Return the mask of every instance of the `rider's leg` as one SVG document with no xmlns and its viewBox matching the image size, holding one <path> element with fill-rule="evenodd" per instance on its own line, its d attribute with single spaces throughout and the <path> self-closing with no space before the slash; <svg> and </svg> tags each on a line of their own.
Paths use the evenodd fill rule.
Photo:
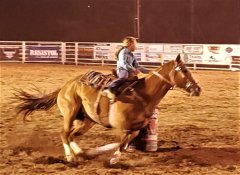
<svg viewBox="0 0 240 175">
<path fill-rule="evenodd" d="M 118 75 L 118 79 L 117 79 L 110 83 L 110 85 L 109 85 L 107 90 L 104 91 L 104 94 L 105 92 L 107 96 L 110 100 L 110 101 L 114 102 L 115 100 L 117 89 L 126 81 L 129 76 L 129 75 L 128 71 L 124 70 L 125 69 L 121 69 L 120 71 L 119 69 Z"/>
</svg>

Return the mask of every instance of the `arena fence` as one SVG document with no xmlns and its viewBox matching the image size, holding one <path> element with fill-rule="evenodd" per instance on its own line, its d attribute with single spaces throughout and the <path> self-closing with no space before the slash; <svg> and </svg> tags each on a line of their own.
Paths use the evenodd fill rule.
<svg viewBox="0 0 240 175">
<path fill-rule="evenodd" d="M 24 63 L 31 62 L 47 62 L 67 64 L 86 65 L 115 65 L 116 63 L 114 56 L 115 50 L 121 47 L 121 43 L 111 43 L 89 42 L 57 42 L 23 41 L 0 41 L 0 62 L 20 62 Z M 177 54 L 181 53 L 183 59 L 189 68 L 198 69 L 234 70 L 240 70 L 240 45 L 234 44 L 181 44 L 159 43 L 139 43 L 134 55 L 137 58 L 141 65 L 149 67 L 156 67 L 168 61 L 176 58 Z"/>
</svg>

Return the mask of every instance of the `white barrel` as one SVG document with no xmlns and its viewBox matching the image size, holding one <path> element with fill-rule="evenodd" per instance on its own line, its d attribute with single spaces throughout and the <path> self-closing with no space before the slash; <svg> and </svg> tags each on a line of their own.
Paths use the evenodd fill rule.
<svg viewBox="0 0 240 175">
<path fill-rule="evenodd" d="M 158 129 L 158 111 L 159 110 L 155 109 L 152 115 L 149 120 L 149 124 L 145 127 L 148 127 L 146 128 L 147 132 L 144 138 L 143 138 L 145 142 L 145 151 L 152 152 L 153 152 L 157 151 L 158 147 L 158 131 L 157 133 Z"/>
</svg>

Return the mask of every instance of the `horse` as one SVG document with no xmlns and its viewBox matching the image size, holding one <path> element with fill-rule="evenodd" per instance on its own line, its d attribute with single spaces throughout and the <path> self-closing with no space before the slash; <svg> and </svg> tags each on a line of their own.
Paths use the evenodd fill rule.
<svg viewBox="0 0 240 175">
<path fill-rule="evenodd" d="M 197 82 L 193 78 L 192 74 L 181 59 L 180 54 L 175 59 L 162 65 L 149 73 L 143 78 L 136 79 L 128 86 L 132 86 L 126 89 L 117 96 L 117 100 L 113 103 L 110 103 L 110 100 L 102 94 L 103 88 L 98 89 L 78 80 L 83 77 L 83 74 L 69 81 L 62 87 L 49 94 L 44 95 L 40 97 L 30 94 L 20 89 L 15 96 L 20 102 L 17 107 L 17 113 L 23 113 L 25 118 L 34 111 L 39 110 L 48 110 L 52 107 L 57 104 L 63 118 L 63 128 L 60 134 L 62 140 L 66 158 L 70 162 L 75 162 L 80 157 L 86 157 L 100 154 L 110 150 L 114 152 L 110 160 L 110 164 L 116 164 L 119 160 L 122 152 L 127 149 L 129 143 L 138 135 L 139 131 L 147 125 L 150 117 L 157 106 L 170 89 L 174 87 L 183 89 L 191 95 L 194 96 L 199 96 L 201 92 L 201 89 Z M 117 131 L 116 133 L 120 140 L 119 142 L 106 145 L 90 151 L 84 150 L 73 140 L 75 136 L 81 136 L 94 126 L 95 124 L 99 124 L 103 126 L 111 128 Z"/>
</svg>

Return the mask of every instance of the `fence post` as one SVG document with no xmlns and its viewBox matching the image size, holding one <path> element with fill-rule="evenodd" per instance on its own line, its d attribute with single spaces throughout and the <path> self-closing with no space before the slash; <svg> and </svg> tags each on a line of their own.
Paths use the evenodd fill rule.
<svg viewBox="0 0 240 175">
<path fill-rule="evenodd" d="M 76 41 L 75 46 L 75 64 L 78 65 L 78 43 Z"/>
<path fill-rule="evenodd" d="M 104 66 L 104 58 L 102 56 L 101 60 L 102 58 L 101 62 L 101 65 Z"/>
<path fill-rule="evenodd" d="M 62 42 L 61 45 L 61 51 L 62 55 L 61 53 L 62 64 L 65 64 L 66 58 L 66 46 L 64 42 Z"/>
<path fill-rule="evenodd" d="M 22 42 L 22 62 L 23 64 L 26 60 L 26 43 L 24 42 Z"/>
</svg>

